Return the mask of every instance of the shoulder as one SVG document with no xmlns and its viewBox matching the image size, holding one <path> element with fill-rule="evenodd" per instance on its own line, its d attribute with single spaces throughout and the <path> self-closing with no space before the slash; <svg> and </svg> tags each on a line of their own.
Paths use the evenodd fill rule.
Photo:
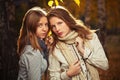
<svg viewBox="0 0 120 80">
<path fill-rule="evenodd" d="M 99 36 L 95 33 L 93 33 L 93 39 L 99 38 L 97 37 Z"/>
<path fill-rule="evenodd" d="M 62 54 L 58 46 L 57 44 L 53 51 L 49 54 L 49 58 L 53 58 L 58 59 L 62 57 Z"/>
<path fill-rule="evenodd" d="M 30 45 L 26 45 L 23 51 L 22 52 L 21 59 L 23 57 L 24 58 L 28 58 L 32 57 L 41 56 L 42 55 L 40 51 L 38 50 L 32 49 L 34 48 Z"/>
<path fill-rule="evenodd" d="M 35 49 L 30 45 L 26 45 L 23 51 L 23 53 L 34 55 L 36 55 L 40 53 L 41 52 L 37 49 Z"/>
<path fill-rule="evenodd" d="M 99 41 L 98 36 L 95 32 L 90 35 L 91 37 L 91 39 L 89 40 L 84 41 L 88 44 L 93 45 L 97 44 Z"/>
<path fill-rule="evenodd" d="M 59 46 L 57 44 L 51 52 L 50 50 L 50 54 L 51 56 L 55 55 L 59 55 L 60 51 Z"/>
<path fill-rule="evenodd" d="M 40 64 L 41 64 L 41 61 L 43 61 L 43 57 L 39 50 L 32 50 L 34 49 L 30 46 L 26 46 L 24 50 L 24 51 L 20 57 L 19 63 L 22 64 L 20 63 L 28 65 L 34 64 L 34 65 L 39 63 Z M 36 63 L 37 61 L 38 63 Z"/>
<path fill-rule="evenodd" d="M 98 36 L 95 32 L 93 33 L 90 35 L 88 35 L 92 38 L 91 39 L 87 41 L 93 41 L 99 38 L 98 37 Z"/>
</svg>

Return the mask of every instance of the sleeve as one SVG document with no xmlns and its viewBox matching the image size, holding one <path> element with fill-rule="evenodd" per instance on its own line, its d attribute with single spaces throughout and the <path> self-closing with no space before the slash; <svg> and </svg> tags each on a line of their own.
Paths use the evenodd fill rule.
<svg viewBox="0 0 120 80">
<path fill-rule="evenodd" d="M 52 53 L 50 56 L 49 54 L 49 66 L 48 70 L 50 71 L 50 80 L 67 80 L 71 79 L 67 76 L 66 71 L 67 70 L 61 71 L 61 67 L 60 63 L 55 57 L 54 55 L 53 57 Z"/>
<path fill-rule="evenodd" d="M 36 53 L 29 51 L 31 52 L 28 52 L 22 55 L 20 59 L 20 66 L 25 70 L 27 71 L 21 71 L 22 76 L 20 77 L 23 79 L 27 79 L 28 77 L 28 80 L 41 80 L 41 69 L 42 63 L 41 65 L 42 61 L 42 55 L 40 53 Z M 25 74 L 27 76 L 24 76 L 24 72 Z"/>
<path fill-rule="evenodd" d="M 95 66 L 104 70 L 107 70 L 109 68 L 108 61 L 108 60 L 105 53 L 103 48 L 100 42 L 96 33 L 93 34 L 93 38 L 94 39 L 90 40 L 90 46 L 92 50 L 90 50 L 92 51 L 88 53 L 90 54 L 86 53 L 85 52 L 84 58 L 88 58 L 87 59 L 86 61 L 91 64 Z"/>
</svg>

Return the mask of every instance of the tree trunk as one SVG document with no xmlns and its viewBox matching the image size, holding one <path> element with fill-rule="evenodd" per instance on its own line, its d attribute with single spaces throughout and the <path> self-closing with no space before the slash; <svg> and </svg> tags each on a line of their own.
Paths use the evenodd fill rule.
<svg viewBox="0 0 120 80">
<path fill-rule="evenodd" d="M 18 68 L 18 58 L 16 52 L 16 34 L 15 30 L 16 32 L 15 28 L 16 26 L 14 25 L 15 21 L 14 14 L 14 6 L 11 1 L 7 0 L 8 1 L 4 0 L 0 0 L 0 76 L 1 80 L 17 80 Z"/>
<path fill-rule="evenodd" d="M 105 0 L 98 0 L 98 26 L 100 29 L 99 33 L 98 34 L 101 42 L 104 48 L 105 43 L 106 29 L 106 25 L 105 27 L 106 23 L 105 25 L 106 21 L 106 17 L 105 6 Z"/>
<path fill-rule="evenodd" d="M 90 18 L 91 12 L 91 0 L 86 0 L 86 4 L 85 13 L 85 18 L 84 22 L 85 20 L 85 25 L 89 27 L 90 27 L 90 23 L 91 17 Z"/>
</svg>

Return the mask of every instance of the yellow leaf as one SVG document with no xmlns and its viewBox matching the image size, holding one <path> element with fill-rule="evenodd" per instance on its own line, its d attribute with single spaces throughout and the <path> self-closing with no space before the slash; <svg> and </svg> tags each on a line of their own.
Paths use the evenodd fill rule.
<svg viewBox="0 0 120 80">
<path fill-rule="evenodd" d="M 48 4 L 51 8 L 54 2 L 53 1 L 53 0 L 50 0 L 48 3 Z"/>
<path fill-rule="evenodd" d="M 62 2 L 63 4 L 63 0 L 59 0 Z"/>
<path fill-rule="evenodd" d="M 52 34 L 52 32 L 50 30 L 48 33 L 48 36 L 51 36 Z"/>
<path fill-rule="evenodd" d="M 55 0 L 56 7 L 57 6 L 59 5 L 58 0 Z"/>
<path fill-rule="evenodd" d="M 80 0 L 74 0 L 75 3 L 79 6 L 80 6 Z"/>
</svg>

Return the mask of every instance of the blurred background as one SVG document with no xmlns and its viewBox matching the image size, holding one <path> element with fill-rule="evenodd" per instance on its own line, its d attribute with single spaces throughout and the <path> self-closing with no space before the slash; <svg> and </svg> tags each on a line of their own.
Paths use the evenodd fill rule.
<svg viewBox="0 0 120 80">
<path fill-rule="evenodd" d="M 119 3 L 120 5 L 120 0 L 0 0 L 0 80 L 17 80 L 18 68 L 18 61 L 19 59 L 16 51 L 17 47 L 17 45 L 16 45 L 19 33 L 19 29 L 20 30 L 23 17 L 27 10 L 34 6 L 38 6 L 46 10 L 47 11 L 49 11 L 50 7 L 54 5 L 60 5 L 66 7 L 77 19 L 81 19 L 85 24 L 86 25 L 92 29 L 100 29 L 97 33 L 102 44 L 104 48 L 109 61 L 109 69 L 106 71 L 100 70 L 98 69 L 100 73 L 100 76 L 101 80 L 120 80 L 119 74 L 120 74 L 120 30 L 120 8 Z"/>
</svg>

